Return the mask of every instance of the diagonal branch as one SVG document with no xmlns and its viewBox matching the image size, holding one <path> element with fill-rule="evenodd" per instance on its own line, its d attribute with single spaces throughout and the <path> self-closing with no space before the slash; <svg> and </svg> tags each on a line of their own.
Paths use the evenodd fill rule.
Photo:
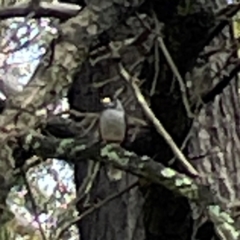
<svg viewBox="0 0 240 240">
<path fill-rule="evenodd" d="M 57 232 L 56 237 L 56 239 L 60 239 L 62 235 L 70 226 L 79 221 L 93 212 L 97 210 L 113 200 L 119 197 L 125 193 L 138 186 L 138 181 L 135 182 L 131 184 L 127 187 L 120 191 L 116 193 L 112 194 L 103 200 L 94 205 L 82 213 L 81 215 L 74 218 L 70 221 L 65 223 L 64 226 L 60 227 Z M 69 216 L 69 209 L 67 209 L 65 214 Z M 74 203 L 73 205 L 72 203 L 71 205 L 75 207 Z"/>
<path fill-rule="evenodd" d="M 29 133 L 23 136 L 20 140 L 21 144 L 20 148 L 31 154 L 36 155 L 44 159 L 51 158 L 65 159 L 67 162 L 74 163 L 81 161 L 86 161 L 86 159 L 91 159 L 95 161 L 99 161 L 106 164 L 111 164 L 115 167 L 129 172 L 133 174 L 147 179 L 152 182 L 162 185 L 178 194 L 182 195 L 190 199 L 198 200 L 200 195 L 198 187 L 194 180 L 182 174 L 176 172 L 175 170 L 168 168 L 146 156 L 140 157 L 133 153 L 125 150 L 121 148 L 117 148 L 111 145 L 105 145 L 98 143 L 88 146 L 87 145 L 89 141 L 86 137 L 73 139 L 57 139 L 53 137 L 46 137 L 35 132 L 31 131 Z"/>
<path fill-rule="evenodd" d="M 214 224 L 216 230 L 223 240 L 237 240 L 240 235 L 238 231 L 235 229 L 234 222 L 230 215 L 218 206 L 214 198 L 214 194 L 206 187 L 197 183 L 196 181 L 183 174 L 181 174 L 170 168 L 166 168 L 160 163 L 154 161 L 150 158 L 146 156 L 140 157 L 133 153 L 112 145 L 105 145 L 95 144 L 86 149 L 87 139 L 68 139 L 58 140 L 54 138 L 45 137 L 36 133 L 30 133 L 22 137 L 21 142 L 25 150 L 44 158 L 57 158 L 64 159 L 69 162 L 84 161 L 87 159 L 91 159 L 106 164 L 110 164 L 117 168 L 131 173 L 139 177 L 144 178 L 152 182 L 163 186 L 177 194 L 185 197 L 192 201 L 197 202 L 206 207 L 206 211 L 210 219 Z"/>
<path fill-rule="evenodd" d="M 155 127 L 157 131 L 165 140 L 171 148 L 174 153 L 176 156 L 187 170 L 188 172 L 194 176 L 198 176 L 198 172 L 195 169 L 188 161 L 166 130 L 164 128 L 160 122 L 154 115 L 154 114 L 151 109 L 150 109 L 141 92 L 137 85 L 136 86 L 135 81 L 139 81 L 134 77 L 131 77 L 128 73 L 123 67 L 123 66 L 119 64 L 120 69 L 120 73 L 127 82 L 131 84 L 132 87 L 136 97 L 144 112 L 149 119 L 153 124 Z"/>
</svg>

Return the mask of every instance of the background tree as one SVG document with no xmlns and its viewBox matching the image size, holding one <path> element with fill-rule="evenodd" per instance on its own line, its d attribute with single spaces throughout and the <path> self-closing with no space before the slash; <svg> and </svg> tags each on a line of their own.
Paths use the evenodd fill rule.
<svg viewBox="0 0 240 240">
<path fill-rule="evenodd" d="M 3 8 L 0 12 L 0 17 L 5 18 L 14 16 L 47 17 L 59 18 L 52 21 L 59 31 L 57 35 L 48 35 L 46 42 L 49 46 L 44 58 L 32 78 L 23 91 L 12 95 L 7 98 L 0 120 L 1 128 L 1 163 L 0 167 L 1 187 L 0 198 L 2 209 L 0 220 L 2 224 L 12 218 L 6 207 L 6 198 L 10 189 L 18 179 L 13 167 L 20 168 L 23 175 L 28 160 L 33 154 L 45 159 L 52 157 L 62 159 L 75 164 L 75 178 L 78 198 L 71 205 L 76 204 L 80 215 L 58 229 L 56 236 L 61 235 L 62 231 L 78 220 L 78 226 L 81 239 L 190 239 L 239 239 L 236 209 L 238 201 L 237 189 L 238 115 L 238 89 L 236 76 L 239 68 L 237 53 L 238 39 L 233 39 L 231 18 L 238 12 L 239 4 L 228 5 L 225 1 L 218 2 L 190 1 L 112 1 L 92 0 L 87 2 L 71 2 L 83 6 L 81 12 L 75 5 L 45 4 L 36 2 Z M 117 96 L 123 103 L 128 116 L 128 134 L 121 148 L 101 142 L 95 135 L 98 116 L 102 109 L 100 101 L 105 96 Z M 71 111 L 69 120 L 42 110 L 51 104 L 56 104 L 63 96 L 67 96 Z M 105 174 L 108 163 L 125 171 L 121 181 L 110 182 Z M 73 214 L 71 206 L 66 212 Z"/>
</svg>

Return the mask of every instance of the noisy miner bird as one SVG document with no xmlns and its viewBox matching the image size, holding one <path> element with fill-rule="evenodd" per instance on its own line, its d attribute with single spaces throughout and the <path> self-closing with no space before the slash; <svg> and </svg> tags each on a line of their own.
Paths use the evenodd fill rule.
<svg viewBox="0 0 240 240">
<path fill-rule="evenodd" d="M 115 144 L 119 146 L 123 141 L 125 137 L 127 125 L 125 111 L 121 102 L 119 99 L 112 99 L 108 97 L 102 98 L 103 110 L 100 115 L 99 124 L 99 128 L 100 136 L 103 141 L 107 143 L 111 143 Z M 107 169 L 107 174 L 108 176 L 111 181 L 116 181 L 121 179 L 122 177 L 122 171 L 114 168 L 110 165 L 108 171 Z"/>
</svg>

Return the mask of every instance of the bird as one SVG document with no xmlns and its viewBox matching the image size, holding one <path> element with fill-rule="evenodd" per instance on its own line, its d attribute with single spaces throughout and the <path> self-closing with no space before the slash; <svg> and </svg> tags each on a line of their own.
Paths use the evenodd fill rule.
<svg viewBox="0 0 240 240">
<path fill-rule="evenodd" d="M 114 98 L 106 97 L 102 99 L 103 109 L 101 113 L 100 112 L 99 123 L 99 131 L 102 142 L 103 141 L 106 143 L 110 143 L 115 144 L 120 147 L 121 143 L 124 141 L 126 133 L 127 127 L 126 115 L 125 110 L 121 102 L 118 98 Z M 109 166 L 107 173 L 108 176 L 111 181 L 116 181 L 121 179 L 122 177 L 122 171 L 114 168 L 111 166 Z"/>
</svg>

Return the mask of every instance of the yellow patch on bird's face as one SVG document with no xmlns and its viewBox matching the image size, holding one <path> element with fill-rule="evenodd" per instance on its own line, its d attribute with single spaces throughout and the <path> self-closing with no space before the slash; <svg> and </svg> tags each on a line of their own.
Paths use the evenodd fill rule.
<svg viewBox="0 0 240 240">
<path fill-rule="evenodd" d="M 109 97 L 104 97 L 101 101 L 103 102 L 101 103 L 107 104 L 112 102 L 111 98 Z"/>
</svg>

